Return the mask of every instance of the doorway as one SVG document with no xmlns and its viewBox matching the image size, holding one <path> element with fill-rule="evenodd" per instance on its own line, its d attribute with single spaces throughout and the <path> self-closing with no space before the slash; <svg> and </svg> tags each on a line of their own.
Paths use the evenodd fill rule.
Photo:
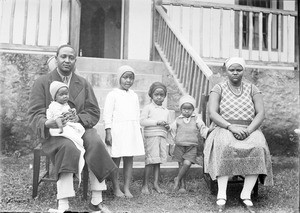
<svg viewBox="0 0 300 213">
<path fill-rule="evenodd" d="M 80 38 L 79 46 L 80 56 L 87 57 L 109 58 L 120 59 L 122 50 L 121 46 L 122 44 L 121 40 L 122 24 L 122 0 L 89 0 L 87 1 L 82 1 L 81 10 Z"/>
</svg>

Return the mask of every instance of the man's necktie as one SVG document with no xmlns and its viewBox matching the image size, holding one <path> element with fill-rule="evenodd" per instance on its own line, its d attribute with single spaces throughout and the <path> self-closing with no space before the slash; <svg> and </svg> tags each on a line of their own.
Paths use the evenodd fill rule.
<svg viewBox="0 0 300 213">
<path fill-rule="evenodd" d="M 65 75 L 63 78 L 63 82 L 68 85 L 68 79 Z"/>
</svg>

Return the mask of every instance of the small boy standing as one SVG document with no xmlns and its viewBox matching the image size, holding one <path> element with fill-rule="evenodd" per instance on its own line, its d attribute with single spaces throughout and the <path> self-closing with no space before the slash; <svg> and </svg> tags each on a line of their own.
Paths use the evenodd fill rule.
<svg viewBox="0 0 300 213">
<path fill-rule="evenodd" d="M 142 191 L 143 194 L 150 194 L 148 186 L 150 173 L 153 166 L 154 178 L 154 188 L 158 193 L 162 193 L 163 191 L 159 186 L 158 181 L 160 174 L 160 164 L 167 161 L 166 141 L 167 135 L 167 130 L 169 130 L 170 117 L 168 109 L 162 106 L 162 104 L 166 96 L 167 92 L 166 86 L 159 82 L 154 82 L 150 87 L 148 94 L 151 99 L 151 103 L 145 106 L 143 110 L 142 110 L 140 123 L 144 128 L 144 136 L 145 158 L 145 167 L 143 184 Z"/>
<path fill-rule="evenodd" d="M 205 139 L 211 131 L 211 129 L 207 127 L 199 116 L 194 113 L 196 102 L 192 96 L 186 95 L 181 97 L 179 101 L 179 105 L 181 113 L 176 119 L 170 126 L 171 130 L 171 134 L 174 139 L 175 143 L 175 148 L 173 154 L 173 160 L 178 162 L 179 166 L 179 171 L 177 176 L 174 180 L 174 186 L 173 190 L 175 191 L 180 190 L 178 191 L 182 193 L 186 192 L 185 181 L 185 176 L 192 164 L 196 163 L 197 152 L 197 148 L 199 141 L 199 133 Z"/>
</svg>

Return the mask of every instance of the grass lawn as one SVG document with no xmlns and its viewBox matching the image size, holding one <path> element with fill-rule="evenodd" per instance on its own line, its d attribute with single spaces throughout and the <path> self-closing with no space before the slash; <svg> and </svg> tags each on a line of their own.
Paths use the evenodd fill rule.
<svg viewBox="0 0 300 213">
<path fill-rule="evenodd" d="M 170 193 L 173 185 L 174 172 L 162 174 L 162 180 L 161 187 L 169 192 L 162 194 L 154 192 L 150 195 L 145 196 L 140 193 L 142 182 L 141 175 L 135 175 L 132 184 L 133 199 L 118 199 L 113 197 L 111 186 L 111 182 L 107 181 L 108 190 L 103 193 L 106 205 L 115 213 L 179 213 L 214 212 L 215 208 L 214 204 L 216 199 L 215 195 L 211 195 L 204 180 L 196 175 L 191 175 L 188 180 L 188 193 L 184 194 Z M 1 168 L 0 167 L 1 193 L 1 198 L 0 211 L 3 212 L 46 212 L 50 208 L 56 208 L 56 183 L 42 183 L 39 188 L 38 198 L 34 199 L 31 198 L 32 188 L 32 155 L 18 157 L 20 158 L 0 156 Z M 298 208 L 299 200 L 299 170 L 298 158 L 294 157 L 273 157 L 274 186 L 266 187 L 260 184 L 258 200 L 253 203 L 257 206 L 258 212 L 268 213 L 281 212 L 299 212 Z M 228 188 L 227 212 L 245 212 L 238 202 L 239 194 L 241 190 L 241 185 L 230 185 Z M 70 199 L 71 210 L 75 212 L 87 212 L 88 201 L 82 201 L 82 187 L 78 188 L 75 182 L 76 194 L 76 198 Z M 138 172 L 143 173 L 142 168 Z"/>
</svg>

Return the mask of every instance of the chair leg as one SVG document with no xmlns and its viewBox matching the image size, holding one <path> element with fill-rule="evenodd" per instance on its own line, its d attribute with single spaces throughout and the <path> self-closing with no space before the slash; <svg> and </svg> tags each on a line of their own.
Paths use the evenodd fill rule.
<svg viewBox="0 0 300 213">
<path fill-rule="evenodd" d="M 257 180 L 253 189 L 253 195 L 255 199 L 258 197 L 258 180 Z"/>
<path fill-rule="evenodd" d="M 32 198 L 35 198 L 37 196 L 39 181 L 40 165 L 41 156 L 40 155 L 40 150 L 34 150 L 33 168 L 33 183 L 32 187 L 33 185 L 32 192 Z"/>
<path fill-rule="evenodd" d="M 83 199 L 86 200 L 87 200 L 88 183 L 89 174 L 88 173 L 88 168 L 86 164 L 85 165 L 83 169 Z"/>
</svg>

